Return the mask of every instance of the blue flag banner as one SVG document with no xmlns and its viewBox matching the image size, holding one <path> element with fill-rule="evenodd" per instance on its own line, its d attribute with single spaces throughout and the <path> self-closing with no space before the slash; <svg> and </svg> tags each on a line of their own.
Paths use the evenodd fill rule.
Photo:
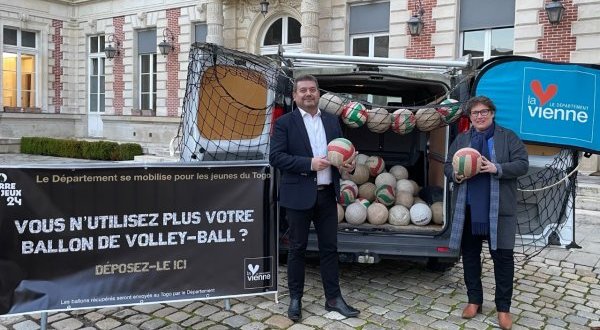
<svg viewBox="0 0 600 330">
<path fill-rule="evenodd" d="M 496 58 L 484 63 L 472 89 L 475 95 L 485 95 L 493 100 L 497 108 L 495 119 L 497 123 L 514 131 L 525 141 L 570 148 L 596 153 L 600 152 L 600 126 L 599 119 L 600 95 L 599 91 L 600 66 L 579 64 L 556 63 L 518 56 Z"/>
</svg>

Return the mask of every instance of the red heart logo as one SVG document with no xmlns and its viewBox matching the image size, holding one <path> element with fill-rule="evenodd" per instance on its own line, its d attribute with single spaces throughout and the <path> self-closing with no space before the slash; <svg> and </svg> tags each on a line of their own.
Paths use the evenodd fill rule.
<svg viewBox="0 0 600 330">
<path fill-rule="evenodd" d="M 545 104 L 555 96 L 558 90 L 557 85 L 553 84 L 549 84 L 546 89 L 547 90 L 543 90 L 541 82 L 538 80 L 532 80 L 530 86 L 533 92 L 538 98 L 540 102 L 540 106 L 543 106 Z"/>
</svg>

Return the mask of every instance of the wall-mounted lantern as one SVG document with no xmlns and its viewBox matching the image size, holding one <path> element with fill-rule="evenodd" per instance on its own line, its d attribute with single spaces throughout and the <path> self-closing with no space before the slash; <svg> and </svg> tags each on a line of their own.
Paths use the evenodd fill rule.
<svg viewBox="0 0 600 330">
<path fill-rule="evenodd" d="M 546 4 L 545 6 L 545 10 L 547 14 L 549 22 L 553 25 L 559 24 L 562 18 L 565 9 L 560 0 L 552 0 L 552 1 Z"/>
<path fill-rule="evenodd" d="M 172 33 L 169 28 L 165 28 L 163 31 L 163 40 L 158 46 L 161 54 L 165 56 L 169 54 L 174 48 L 174 38 Z"/>
<path fill-rule="evenodd" d="M 104 50 L 106 57 L 107 58 L 111 60 L 116 57 L 120 55 L 120 42 L 118 38 L 113 34 L 109 34 L 107 38 L 108 45 L 107 46 L 106 45 Z M 114 42 L 115 46 L 112 46 Z"/>
<path fill-rule="evenodd" d="M 420 0 L 419 1 L 419 8 L 416 14 L 415 14 L 411 17 L 407 23 L 410 35 L 413 36 L 419 36 L 421 33 L 424 27 L 423 16 L 425 12 L 423 8 Z"/>
</svg>

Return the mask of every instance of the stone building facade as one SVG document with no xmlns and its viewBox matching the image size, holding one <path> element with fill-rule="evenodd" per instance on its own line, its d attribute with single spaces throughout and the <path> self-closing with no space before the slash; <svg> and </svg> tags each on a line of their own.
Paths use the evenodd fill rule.
<svg viewBox="0 0 600 330">
<path fill-rule="evenodd" d="M 260 0 L 0 0 L 0 70 L 2 70 L 0 96 L 3 106 L 0 112 L 0 137 L 16 137 L 33 135 L 54 136 L 93 137 L 145 143 L 166 144 L 176 134 L 185 90 L 190 45 L 196 41 L 213 43 L 252 53 L 273 53 L 277 43 L 283 43 L 286 50 L 328 54 L 379 56 L 422 59 L 455 59 L 466 53 L 485 59 L 498 54 L 515 54 L 562 62 L 600 63 L 600 0 L 560 0 L 565 10 L 560 24 L 549 24 L 544 8 L 548 0 L 347 0 L 271 0 L 266 14 L 261 13 Z M 422 8 L 424 27 L 419 37 L 408 34 L 407 21 Z M 158 44 L 168 41 L 174 49 L 164 57 L 159 51 Z M 104 50 L 107 45 L 116 47 L 118 54 L 112 59 L 107 59 Z M 482 22 L 497 21 L 490 25 Z"/>
</svg>

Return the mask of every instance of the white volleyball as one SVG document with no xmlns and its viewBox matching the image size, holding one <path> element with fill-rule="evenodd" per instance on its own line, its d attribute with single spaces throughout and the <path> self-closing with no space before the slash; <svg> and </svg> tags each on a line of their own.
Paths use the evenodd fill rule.
<svg viewBox="0 0 600 330">
<path fill-rule="evenodd" d="M 376 189 L 376 185 L 371 182 L 367 182 L 359 186 L 358 193 L 358 197 L 367 199 L 371 202 L 373 202 L 374 201 L 376 197 L 375 193 Z"/>
<path fill-rule="evenodd" d="M 408 171 L 404 166 L 400 165 L 395 165 L 390 168 L 389 173 L 391 173 L 397 179 L 395 180 L 408 179 Z"/>
<path fill-rule="evenodd" d="M 401 205 L 406 207 L 407 208 L 411 208 L 414 203 L 414 197 L 410 192 L 404 191 L 399 191 L 396 193 L 395 200 L 395 205 Z"/>
<path fill-rule="evenodd" d="M 370 157 L 364 154 L 359 153 L 356 158 L 356 163 L 358 164 L 365 165 L 365 164 L 368 159 Z"/>
<path fill-rule="evenodd" d="M 342 205 L 338 203 L 337 205 L 337 209 L 338 223 L 341 223 L 343 221 L 345 214 L 344 209 Z"/>
<path fill-rule="evenodd" d="M 396 179 L 392 174 L 385 172 L 378 175 L 375 180 L 375 184 L 378 188 L 379 187 L 383 185 L 389 185 L 393 187 L 395 187 L 396 183 Z"/>
<path fill-rule="evenodd" d="M 339 96 L 330 93 L 326 93 L 320 97 L 318 105 L 319 108 L 327 112 L 334 114 L 338 116 L 341 114 L 343 108 L 344 102 Z"/>
<path fill-rule="evenodd" d="M 388 110 L 380 108 L 367 109 L 367 125 L 368 129 L 375 133 L 383 133 L 388 130 L 392 122 L 392 117 Z"/>
<path fill-rule="evenodd" d="M 367 219 L 369 223 L 376 225 L 380 225 L 386 223 L 389 214 L 388 210 L 386 206 L 380 203 L 373 203 L 368 207 L 367 212 Z"/>
<path fill-rule="evenodd" d="M 401 205 L 397 205 L 390 208 L 389 212 L 388 221 L 390 224 L 400 226 L 404 226 L 409 225 L 411 221 L 409 209 Z"/>
<path fill-rule="evenodd" d="M 442 124 L 442 116 L 433 108 L 423 108 L 419 109 L 415 115 L 417 128 L 422 131 L 430 131 L 438 127 Z"/>
<path fill-rule="evenodd" d="M 365 222 L 367 215 L 367 209 L 360 203 L 353 202 L 346 207 L 345 216 L 346 222 L 355 225 L 359 225 Z"/>
<path fill-rule="evenodd" d="M 443 203 L 441 202 L 436 202 L 431 205 L 432 217 L 432 222 L 439 225 L 442 225 L 444 221 L 443 216 Z"/>
<path fill-rule="evenodd" d="M 409 179 L 409 180 L 413 186 L 413 194 L 414 196 L 418 196 L 419 193 L 421 188 L 416 181 L 412 180 Z"/>
<path fill-rule="evenodd" d="M 400 179 L 402 180 L 398 180 L 396 184 L 396 191 L 404 191 L 408 192 L 412 195 L 414 195 L 414 185 L 407 179 Z"/>
<path fill-rule="evenodd" d="M 431 210 L 428 205 L 422 203 L 418 203 L 413 205 L 410 209 L 411 222 L 416 225 L 420 226 L 424 226 L 430 223 L 432 218 L 432 214 Z"/>
<path fill-rule="evenodd" d="M 348 177 L 350 180 L 354 182 L 358 185 L 360 185 L 368 181 L 370 176 L 370 172 L 368 167 L 366 165 L 362 164 L 357 164 L 356 166 L 353 174 L 349 174 Z"/>
</svg>

